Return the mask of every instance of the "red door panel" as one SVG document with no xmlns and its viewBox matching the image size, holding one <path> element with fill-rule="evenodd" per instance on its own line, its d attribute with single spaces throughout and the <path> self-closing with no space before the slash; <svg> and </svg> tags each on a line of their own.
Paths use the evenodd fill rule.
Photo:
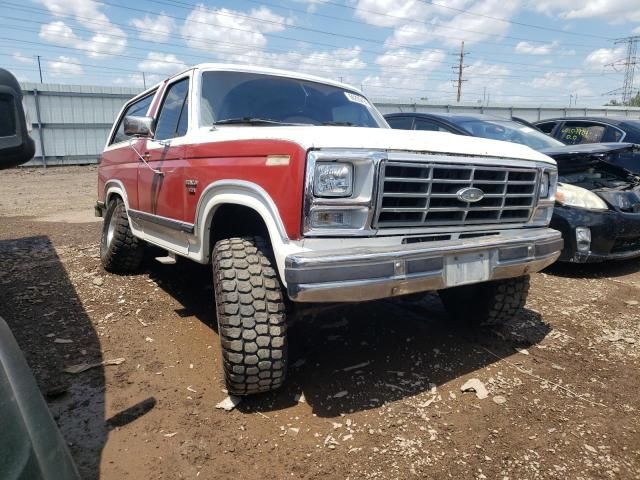
<svg viewBox="0 0 640 480">
<path fill-rule="evenodd" d="M 125 188 L 129 204 L 129 208 L 138 209 L 138 167 L 141 162 L 138 156 L 128 142 L 123 142 L 115 148 L 104 151 L 101 156 L 100 165 L 98 172 L 98 186 L 99 190 L 98 194 L 98 198 L 104 201 L 104 185 L 110 180 L 117 180 L 121 182 Z M 134 139 L 131 144 L 137 149 L 143 148 L 145 141 L 140 139 Z"/>
<path fill-rule="evenodd" d="M 139 198 L 138 209 L 144 212 L 177 220 L 182 220 L 184 211 L 184 199 L 186 190 L 184 184 L 184 162 L 183 158 L 184 146 L 171 146 L 169 141 L 168 146 L 164 146 L 153 140 L 148 140 L 143 154 L 148 164 L 141 161 L 138 166 L 138 184 Z"/>
</svg>

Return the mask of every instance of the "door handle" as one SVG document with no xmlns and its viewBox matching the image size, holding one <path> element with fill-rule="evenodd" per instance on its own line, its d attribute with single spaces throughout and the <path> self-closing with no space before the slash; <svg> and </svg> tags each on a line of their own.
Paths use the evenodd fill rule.
<svg viewBox="0 0 640 480">
<path fill-rule="evenodd" d="M 145 161 L 146 160 L 148 161 L 150 158 L 150 154 L 149 152 L 145 152 L 142 157 L 143 157 Z"/>
</svg>

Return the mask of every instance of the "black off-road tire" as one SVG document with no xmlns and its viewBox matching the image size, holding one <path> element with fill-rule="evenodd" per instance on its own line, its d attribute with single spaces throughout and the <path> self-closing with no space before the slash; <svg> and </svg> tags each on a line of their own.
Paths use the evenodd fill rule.
<svg viewBox="0 0 640 480">
<path fill-rule="evenodd" d="M 213 272 L 218 328 L 221 342 L 225 379 L 229 394 L 242 396 L 271 391 L 280 387 L 286 377 L 287 355 L 286 316 L 282 290 L 277 273 L 273 267 L 266 241 L 260 237 L 228 238 L 217 242 L 212 253 Z"/>
<path fill-rule="evenodd" d="M 144 241 L 134 236 L 131 230 L 128 219 L 125 206 L 121 199 L 117 198 L 109 203 L 105 213 L 100 248 L 100 255 L 102 264 L 105 270 L 114 273 L 123 274 L 135 272 L 139 269 L 143 259 L 144 251 Z"/>
<path fill-rule="evenodd" d="M 497 326 L 502 325 L 512 319 L 526 303 L 531 278 L 527 275 L 519 277 L 477 284 L 455 287 L 439 291 L 440 297 L 448 313 L 457 320 L 475 325 L 488 326 Z"/>
</svg>

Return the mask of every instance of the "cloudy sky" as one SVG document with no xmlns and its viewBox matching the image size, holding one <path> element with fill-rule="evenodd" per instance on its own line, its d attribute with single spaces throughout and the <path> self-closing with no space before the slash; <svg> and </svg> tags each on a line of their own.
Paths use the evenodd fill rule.
<svg viewBox="0 0 640 480">
<path fill-rule="evenodd" d="M 266 0 L 205 1 L 189 0 L 24 0 L 0 2 L 0 65 L 13 71 L 23 81 L 39 81 L 36 55 L 40 56 L 44 82 L 142 87 L 158 81 L 193 64 L 208 62 L 247 63 L 302 71 L 352 83 L 376 100 L 454 102 L 456 73 L 461 43 L 465 42 L 463 102 L 499 104 L 507 103 L 568 105 L 577 100 L 577 105 L 600 105 L 616 95 L 602 95 L 623 85 L 622 65 L 627 46 L 614 43 L 619 38 L 640 33 L 640 0 Z"/>
</svg>

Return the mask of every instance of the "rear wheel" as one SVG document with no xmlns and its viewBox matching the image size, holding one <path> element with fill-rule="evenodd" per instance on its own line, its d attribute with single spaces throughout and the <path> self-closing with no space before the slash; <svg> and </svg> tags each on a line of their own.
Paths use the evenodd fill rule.
<svg viewBox="0 0 640 480">
<path fill-rule="evenodd" d="M 101 261 L 104 268 L 108 271 L 114 273 L 130 273 L 138 270 L 142 262 L 144 251 L 144 242 L 133 235 L 130 227 L 125 205 L 121 199 L 117 198 L 110 202 L 105 213 L 101 239 L 100 252 Z"/>
<path fill-rule="evenodd" d="M 502 325 L 514 317 L 525 304 L 528 295 L 530 279 L 528 275 L 520 277 L 477 284 L 455 287 L 439 291 L 440 298 L 449 314 L 457 320 L 488 326 Z"/>
<path fill-rule="evenodd" d="M 233 395 L 241 396 L 270 391 L 280 387 L 285 379 L 287 363 L 286 320 L 282 289 L 276 272 L 272 265 L 266 243 L 262 237 L 229 238 L 217 242 L 212 253 L 213 272 L 218 326 L 222 350 L 224 372 L 228 392 Z"/>
</svg>

